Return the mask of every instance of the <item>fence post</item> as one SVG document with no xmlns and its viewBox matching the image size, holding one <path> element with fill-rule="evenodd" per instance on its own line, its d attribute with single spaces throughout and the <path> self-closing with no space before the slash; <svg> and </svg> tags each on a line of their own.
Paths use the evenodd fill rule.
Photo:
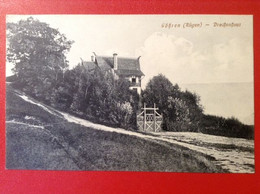
<svg viewBox="0 0 260 194">
<path fill-rule="evenodd" d="M 146 128 L 146 103 L 144 103 L 144 120 L 143 124 L 144 122 L 144 127 L 143 128 L 145 132 Z"/>
<path fill-rule="evenodd" d="M 154 126 L 154 130 L 156 133 L 156 104 L 154 102 L 154 109 L 153 114 Z"/>
</svg>

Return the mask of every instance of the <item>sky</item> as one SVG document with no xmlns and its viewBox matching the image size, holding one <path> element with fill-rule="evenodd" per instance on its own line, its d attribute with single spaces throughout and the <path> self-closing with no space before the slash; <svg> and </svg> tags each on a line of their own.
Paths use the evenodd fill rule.
<svg viewBox="0 0 260 194">
<path fill-rule="evenodd" d="M 98 55 L 112 56 L 113 53 L 118 53 L 118 57 L 131 57 L 136 58 L 141 56 L 140 61 L 141 69 L 145 75 L 142 81 L 142 87 L 145 88 L 146 83 L 154 76 L 162 73 L 171 81 L 189 89 L 189 85 L 200 84 L 247 83 L 253 85 L 253 17 L 250 15 L 33 15 L 33 17 L 47 23 L 52 27 L 57 29 L 69 39 L 75 41 L 70 51 L 67 55 L 71 69 L 80 62 L 80 58 L 89 62 L 94 52 Z M 229 110 L 218 111 L 213 108 L 209 109 L 210 95 L 211 97 L 217 96 L 213 93 L 209 94 L 204 90 L 199 87 L 193 87 L 194 91 L 202 93 L 201 99 L 209 99 L 204 102 L 205 112 L 213 114 L 229 116 L 237 116 L 237 110 Z M 30 17 L 27 15 L 7 15 L 7 22 L 15 22 Z M 249 103 L 248 108 L 243 115 L 237 117 L 246 117 L 254 112 L 253 103 Z M 7 63 L 6 68 L 6 76 L 11 75 L 11 71 L 12 65 Z M 253 101 L 253 90 L 246 99 Z M 232 27 L 220 25 L 224 23 L 232 24 L 238 24 Z M 228 96 L 228 90 L 216 91 Z M 236 95 L 245 96 L 242 91 Z"/>
</svg>

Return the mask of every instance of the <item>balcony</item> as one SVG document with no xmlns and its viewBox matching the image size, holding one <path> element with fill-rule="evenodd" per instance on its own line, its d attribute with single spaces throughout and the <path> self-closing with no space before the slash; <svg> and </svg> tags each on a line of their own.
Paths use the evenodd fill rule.
<svg viewBox="0 0 260 194">
<path fill-rule="evenodd" d="M 130 87 L 141 87 L 141 83 L 140 82 L 136 83 L 137 82 L 130 82 Z"/>
</svg>

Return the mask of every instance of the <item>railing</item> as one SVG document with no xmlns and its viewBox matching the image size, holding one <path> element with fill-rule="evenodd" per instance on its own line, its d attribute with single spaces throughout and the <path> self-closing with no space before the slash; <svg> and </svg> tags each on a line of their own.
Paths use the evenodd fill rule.
<svg viewBox="0 0 260 194">
<path fill-rule="evenodd" d="M 162 115 L 161 115 L 157 112 L 158 108 L 156 108 L 155 103 L 153 108 L 147 108 L 145 104 L 144 103 L 144 108 L 141 109 L 143 110 L 141 113 L 137 115 L 137 125 L 139 130 L 142 131 L 158 132 L 161 131 L 161 127 L 162 121 L 163 120 Z M 148 113 L 151 112 L 153 113 Z"/>
<path fill-rule="evenodd" d="M 141 87 L 141 83 L 140 82 L 136 83 L 130 82 L 130 87 Z"/>
</svg>

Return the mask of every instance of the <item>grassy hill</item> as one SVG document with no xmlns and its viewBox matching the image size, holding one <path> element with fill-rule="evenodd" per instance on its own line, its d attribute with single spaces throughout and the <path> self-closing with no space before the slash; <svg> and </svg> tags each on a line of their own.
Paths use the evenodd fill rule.
<svg viewBox="0 0 260 194">
<path fill-rule="evenodd" d="M 177 145 L 166 144 L 158 141 L 153 141 L 114 132 L 109 132 L 97 130 L 83 126 L 79 124 L 71 123 L 64 119 L 62 115 L 58 113 L 54 113 L 36 105 L 23 100 L 11 86 L 7 85 L 6 94 L 6 167 L 9 169 L 35 169 L 58 170 L 102 170 L 125 171 L 160 171 L 183 172 L 223 172 L 223 170 L 212 162 L 213 158 Z"/>
</svg>

